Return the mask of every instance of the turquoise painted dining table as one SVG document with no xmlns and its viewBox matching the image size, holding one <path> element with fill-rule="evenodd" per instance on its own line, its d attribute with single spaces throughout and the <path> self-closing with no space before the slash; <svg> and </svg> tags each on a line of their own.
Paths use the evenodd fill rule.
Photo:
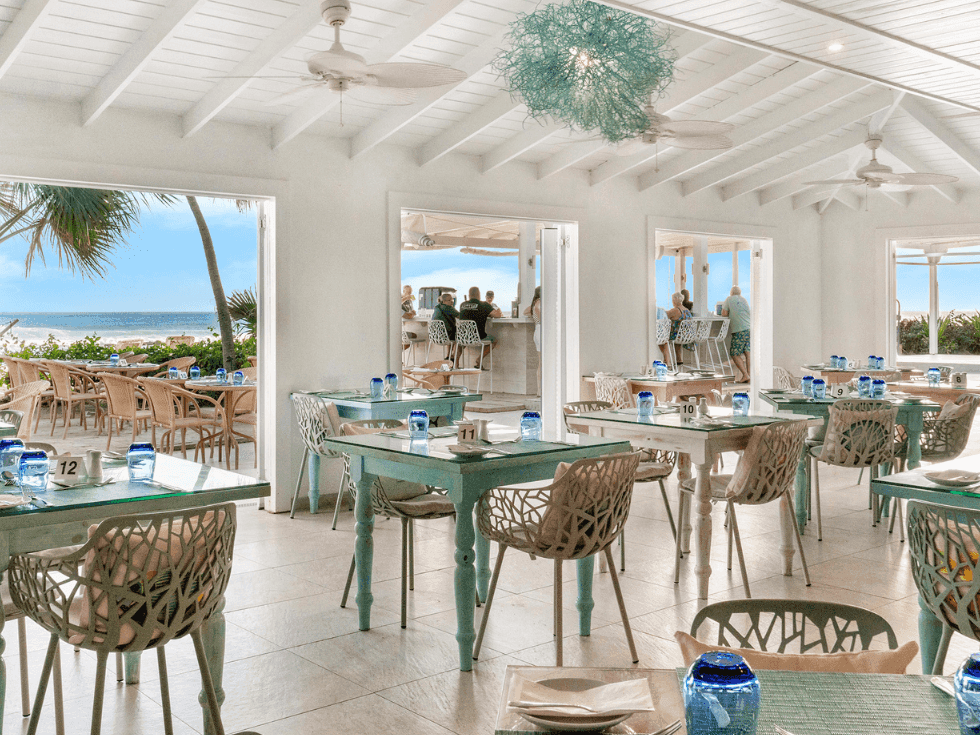
<svg viewBox="0 0 980 735">
<path fill-rule="evenodd" d="M 905 426 L 908 437 L 908 451 L 906 465 L 910 470 L 921 465 L 920 437 L 923 426 L 923 414 L 937 412 L 942 408 L 938 403 L 928 400 L 909 400 L 895 397 L 885 398 L 898 407 L 897 424 Z M 778 390 L 764 390 L 759 392 L 761 398 L 781 411 L 823 417 L 824 424 L 821 431 L 825 432 L 829 416 L 830 407 L 837 399 L 830 398 L 820 399 L 806 399 L 801 392 Z M 805 527 L 808 519 L 806 500 L 809 494 L 809 482 L 808 453 L 803 453 L 797 471 L 796 488 L 797 494 L 796 503 L 797 522 L 801 536 L 805 534 Z M 890 472 L 890 467 L 882 466 L 882 473 Z M 887 506 L 883 514 L 888 515 Z"/>
<path fill-rule="evenodd" d="M 327 448 L 351 455 L 350 474 L 357 485 L 355 514 L 356 524 L 355 554 L 358 586 L 356 598 L 360 630 L 370 630 L 373 598 L 371 587 L 374 546 L 372 537 L 374 520 L 370 489 L 378 476 L 417 482 L 445 489 L 456 510 L 455 537 L 455 568 L 454 578 L 460 670 L 471 671 L 473 662 L 475 596 L 479 587 L 480 598 L 485 600 L 490 585 L 489 542 L 474 532 L 473 511 L 478 499 L 490 489 L 506 485 L 552 478 L 559 463 L 630 451 L 628 442 L 573 435 L 567 442 L 531 441 L 494 442 L 493 453 L 480 457 L 460 457 L 448 451 L 447 446 L 456 442 L 455 437 L 413 441 L 393 435 L 373 434 L 345 437 L 333 437 L 323 440 Z M 578 561 L 580 634 L 588 635 L 591 627 L 593 558 Z"/>
<path fill-rule="evenodd" d="M 445 417 L 452 421 L 462 420 L 466 403 L 482 400 L 482 394 L 409 388 L 400 390 L 391 398 L 373 398 L 368 394 L 357 391 L 298 391 L 292 395 L 298 393 L 317 396 L 334 403 L 341 418 L 348 421 L 374 419 L 393 419 L 405 421 L 413 410 L 425 410 L 430 418 Z M 301 482 L 304 466 L 308 472 L 310 509 L 313 514 L 318 512 L 320 492 L 321 456 L 306 448 L 304 454 L 297 482 Z"/>
<path fill-rule="evenodd" d="M 925 477 L 925 469 L 915 469 L 880 477 L 872 482 L 872 489 L 883 496 L 904 499 L 911 499 L 940 505 L 980 510 L 980 486 L 952 489 L 933 482 Z M 919 597 L 920 609 L 918 624 L 920 649 L 923 673 L 931 674 L 942 632 L 942 624 Z M 980 473 L 980 456 L 975 455 L 930 465 L 928 472 L 954 469 Z"/>
<path fill-rule="evenodd" d="M 38 493 L 39 502 L 0 510 L 0 575 L 8 568 L 11 555 L 85 543 L 90 526 L 107 518 L 123 515 L 179 510 L 270 495 L 270 484 L 266 481 L 166 455 L 157 454 L 152 483 L 130 482 L 125 461 L 104 460 L 104 478 L 116 481 L 102 487 L 84 487 L 56 490 L 49 480 L 48 490 Z M 219 703 L 224 701 L 222 682 L 226 623 L 221 607 L 204 626 L 202 633 Z M 126 683 L 139 683 L 139 654 L 126 654 Z M 0 658 L 0 733 L 3 721 L 3 694 L 6 690 L 6 666 Z M 0 654 L 5 649 L 3 612 L 0 607 Z M 208 735 L 214 735 L 205 703 L 204 730 Z M 199 701 L 205 702 L 203 690 Z"/>
</svg>

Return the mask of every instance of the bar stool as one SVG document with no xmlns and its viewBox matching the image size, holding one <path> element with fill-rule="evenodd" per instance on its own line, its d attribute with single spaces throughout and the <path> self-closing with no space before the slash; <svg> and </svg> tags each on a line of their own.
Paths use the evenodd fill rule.
<svg viewBox="0 0 980 735">
<path fill-rule="evenodd" d="M 403 329 L 402 336 L 403 352 L 407 352 L 412 366 L 417 365 L 417 355 L 416 351 L 419 344 L 429 341 L 427 337 L 413 336 Z"/>
<path fill-rule="evenodd" d="M 700 327 L 698 318 L 693 318 L 684 319 L 679 322 L 677 333 L 673 341 L 668 341 L 668 346 L 671 352 L 675 368 L 679 365 L 676 351 L 678 346 L 684 347 L 694 345 L 695 360 L 698 367 L 700 368 L 700 361 L 697 353 L 696 344 Z"/>
<path fill-rule="evenodd" d="M 484 354 L 483 349 L 487 344 L 492 344 L 490 340 L 480 338 L 476 321 L 457 319 L 456 326 L 457 331 L 456 338 L 456 345 L 460 355 L 464 355 L 467 348 L 476 346 L 480 351 L 479 367 L 481 371 L 477 381 L 477 393 L 479 393 L 482 375 Z M 493 393 L 493 352 L 491 348 L 490 355 L 490 393 Z"/>
<path fill-rule="evenodd" d="M 711 354 L 711 346 L 714 345 L 715 352 L 718 358 L 718 367 L 724 367 L 725 363 L 730 361 L 730 357 L 725 340 L 727 336 L 730 322 L 729 318 L 711 319 L 712 329 L 713 333 L 708 336 L 708 348 L 709 360 L 713 361 Z M 716 330 L 714 325 L 718 325 Z"/>
<path fill-rule="evenodd" d="M 454 359 L 457 347 L 456 342 L 450 339 L 444 322 L 437 319 L 431 319 L 428 324 L 428 343 L 426 353 L 426 362 L 429 362 L 429 353 L 433 344 L 444 346 L 448 348 L 447 359 Z"/>
<path fill-rule="evenodd" d="M 663 360 L 667 360 L 670 345 L 669 340 L 671 328 L 671 321 L 666 318 L 657 319 L 656 328 L 656 342 L 658 347 L 663 346 L 661 351 Z"/>
</svg>

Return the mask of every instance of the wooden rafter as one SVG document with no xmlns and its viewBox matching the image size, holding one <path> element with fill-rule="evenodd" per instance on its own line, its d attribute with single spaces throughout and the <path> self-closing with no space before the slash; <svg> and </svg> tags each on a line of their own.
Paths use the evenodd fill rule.
<svg viewBox="0 0 980 735">
<path fill-rule="evenodd" d="M 4 75 L 9 69 L 37 29 L 48 15 L 53 5 L 53 0 L 27 0 L 4 31 L 0 39 L 0 78 Z"/>
</svg>

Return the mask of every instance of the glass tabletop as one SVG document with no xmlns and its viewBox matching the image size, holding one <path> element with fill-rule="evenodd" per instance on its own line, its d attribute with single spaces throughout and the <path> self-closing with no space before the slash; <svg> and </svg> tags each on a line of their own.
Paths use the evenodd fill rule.
<svg viewBox="0 0 980 735">
<path fill-rule="evenodd" d="M 806 398 L 800 391 L 778 390 L 763 390 L 759 393 L 767 400 L 777 405 L 814 405 L 829 406 L 840 400 L 852 399 L 857 400 L 871 400 L 873 399 L 860 399 L 856 396 L 848 396 L 841 398 L 826 397 L 822 399 Z M 883 398 L 874 400 L 884 400 L 898 406 L 921 406 L 926 410 L 941 410 L 940 404 L 926 398 L 899 396 L 887 392 Z"/>
<path fill-rule="evenodd" d="M 623 376 L 626 380 L 634 382 L 647 382 L 656 384 L 697 381 L 722 381 L 727 376 L 712 374 L 683 374 L 679 375 L 669 374 L 661 378 L 652 375 L 642 376 Z"/>
<path fill-rule="evenodd" d="M 623 409 L 582 414 L 579 417 L 635 426 L 658 426 L 693 431 L 715 431 L 771 424 L 788 419 L 783 417 L 755 415 L 743 416 L 733 416 L 730 409 L 710 407 L 708 415 L 684 421 L 676 410 L 667 410 L 655 407 L 653 416 L 639 417 L 636 409 Z M 569 419 L 574 421 L 574 417 Z"/>
<path fill-rule="evenodd" d="M 409 388 L 407 389 L 399 389 L 394 396 L 388 397 L 374 398 L 367 392 L 355 390 L 337 391 L 308 392 L 309 395 L 314 395 L 331 400 L 353 402 L 369 404 L 382 403 L 392 403 L 461 397 L 468 401 L 482 399 L 482 394 L 455 390 L 443 390 L 415 389 Z"/>
<path fill-rule="evenodd" d="M 952 487 L 934 482 L 925 475 L 950 470 L 960 470 L 966 473 L 980 473 L 980 454 L 959 458 L 894 474 L 879 477 L 876 481 L 891 486 L 902 487 L 914 490 L 923 490 L 956 495 L 964 495 L 980 499 L 980 482 L 966 487 Z M 938 498 L 935 502 L 943 503 Z"/>
</svg>

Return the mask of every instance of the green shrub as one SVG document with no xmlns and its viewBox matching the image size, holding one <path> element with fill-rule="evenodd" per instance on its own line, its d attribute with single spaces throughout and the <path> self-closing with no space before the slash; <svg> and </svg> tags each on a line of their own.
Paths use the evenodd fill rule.
<svg viewBox="0 0 980 735">
<path fill-rule="evenodd" d="M 937 325 L 939 354 L 980 354 L 980 311 L 970 315 L 951 312 L 940 318 Z M 902 354 L 927 354 L 929 350 L 929 325 L 927 317 L 921 316 L 913 319 L 901 320 L 899 326 L 899 341 Z"/>
</svg>

